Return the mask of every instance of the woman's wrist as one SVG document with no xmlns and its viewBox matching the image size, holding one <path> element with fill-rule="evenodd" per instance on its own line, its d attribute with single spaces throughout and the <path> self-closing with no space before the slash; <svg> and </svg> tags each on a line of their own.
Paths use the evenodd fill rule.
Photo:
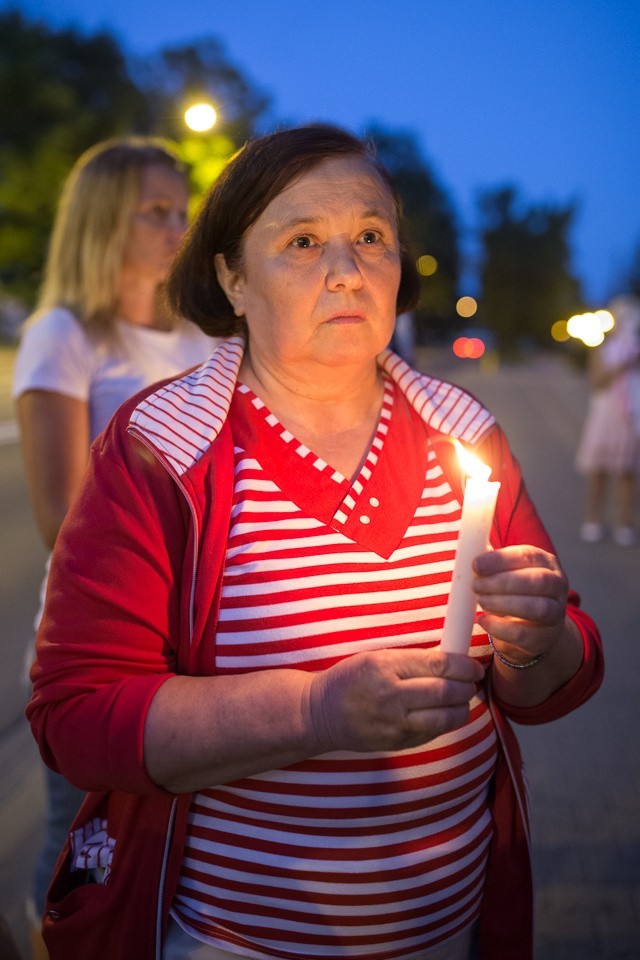
<svg viewBox="0 0 640 960">
<path fill-rule="evenodd" d="M 494 688 L 497 696 L 505 702 L 517 707 L 528 707 L 537 705 L 545 700 L 575 675 L 580 668 L 584 653 L 584 642 L 580 629 L 569 616 L 565 616 L 564 629 L 559 639 L 554 643 L 538 658 L 524 657 L 522 661 L 516 661 L 511 655 L 513 647 L 509 646 L 509 657 L 496 649 L 498 642 L 490 641 L 494 652 L 492 672 Z M 525 666 L 514 666 L 517 662 Z"/>
<path fill-rule="evenodd" d="M 508 658 L 501 653 L 495 646 L 492 635 L 488 634 L 489 641 L 493 651 L 494 656 L 502 663 L 508 667 L 515 670 L 523 670 L 528 669 L 536 665 L 546 656 L 548 651 L 544 651 L 533 657 L 520 661 L 516 661 Z"/>
</svg>

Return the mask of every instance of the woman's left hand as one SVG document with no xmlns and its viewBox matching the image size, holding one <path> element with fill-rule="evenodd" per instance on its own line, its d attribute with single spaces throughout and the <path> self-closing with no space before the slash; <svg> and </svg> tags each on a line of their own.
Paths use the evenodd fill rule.
<svg viewBox="0 0 640 960">
<path fill-rule="evenodd" d="M 540 548 L 529 545 L 517 545 L 486 552 L 475 559 L 473 566 L 476 576 L 472 584 L 483 612 L 478 618 L 479 624 L 498 642 L 500 652 L 515 663 L 525 662 L 537 656 L 547 654 L 564 634 L 568 590 L 567 580 L 556 556 Z"/>
</svg>

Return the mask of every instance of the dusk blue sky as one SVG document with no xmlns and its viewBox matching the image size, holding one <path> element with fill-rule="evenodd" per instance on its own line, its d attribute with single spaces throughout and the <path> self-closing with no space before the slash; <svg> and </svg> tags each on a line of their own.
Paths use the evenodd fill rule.
<svg viewBox="0 0 640 960">
<path fill-rule="evenodd" d="M 322 119 L 340 123 L 359 133 L 370 120 L 414 131 L 435 174 L 452 199 L 470 252 L 476 217 L 477 190 L 509 183 L 518 186 L 526 202 L 563 204 L 574 199 L 581 207 L 573 233 L 574 267 L 594 308 L 616 291 L 634 248 L 640 243 L 640 3 L 635 0 L 405 0 L 317 0 L 313 4 L 291 0 L 156 0 L 152 4 L 122 0 L 0 0 L 0 8 L 16 7 L 57 27 L 74 25 L 89 33 L 105 28 L 114 33 L 126 50 L 138 54 L 208 36 L 222 39 L 229 59 L 272 97 L 272 121 L 296 123 Z"/>
</svg>

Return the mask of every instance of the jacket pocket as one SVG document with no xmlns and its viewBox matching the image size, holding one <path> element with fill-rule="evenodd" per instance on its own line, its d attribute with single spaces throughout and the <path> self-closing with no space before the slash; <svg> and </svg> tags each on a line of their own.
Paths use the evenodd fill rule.
<svg viewBox="0 0 640 960">
<path fill-rule="evenodd" d="M 110 892 L 108 885 L 96 883 L 90 870 L 72 870 L 71 845 L 67 842 L 57 865 L 48 893 L 43 922 L 43 935 L 51 960 L 68 960 L 72 955 L 75 960 L 87 960 L 101 956 L 104 942 L 104 930 L 101 920 L 107 913 L 107 904 Z"/>
</svg>

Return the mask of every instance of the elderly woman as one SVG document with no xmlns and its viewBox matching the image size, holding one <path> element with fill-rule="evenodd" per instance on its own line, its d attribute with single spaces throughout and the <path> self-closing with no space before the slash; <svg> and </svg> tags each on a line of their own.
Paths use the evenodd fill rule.
<svg viewBox="0 0 640 960">
<path fill-rule="evenodd" d="M 182 248 L 168 284 L 175 308 L 211 334 L 228 336 L 203 366 L 125 403 L 95 446 L 85 486 L 57 541 L 28 714 L 45 761 L 91 794 L 76 819 L 49 893 L 44 932 L 52 959 L 325 958 L 452 960 L 474 957 L 523 960 L 532 956 L 531 883 L 521 762 L 507 718 L 527 723 L 547 722 L 579 706 L 597 689 L 603 672 L 597 630 L 578 606 L 502 434 L 489 412 L 458 388 L 416 373 L 387 349 L 397 313 L 412 307 L 418 281 L 401 242 L 399 202 L 389 177 L 358 139 L 333 127 L 312 126 L 275 133 L 244 146 L 213 187 Z M 481 604 L 468 655 L 442 652 L 440 641 L 460 527 L 460 479 L 449 458 L 451 437 L 477 448 L 502 483 L 491 540 L 494 549 L 476 558 L 474 588 Z"/>
</svg>

